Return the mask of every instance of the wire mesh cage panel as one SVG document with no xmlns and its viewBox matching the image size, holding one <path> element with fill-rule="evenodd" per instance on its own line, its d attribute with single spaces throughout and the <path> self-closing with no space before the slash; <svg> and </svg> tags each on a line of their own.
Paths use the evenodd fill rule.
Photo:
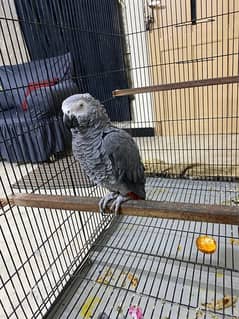
<svg viewBox="0 0 239 319">
<path fill-rule="evenodd" d="M 237 311 L 233 306 L 223 310 L 214 305 L 205 312 L 205 303 L 222 299 L 223 294 L 231 297 L 238 295 L 238 250 L 233 253 L 227 249 L 229 239 L 225 233 L 237 232 L 237 227 L 216 226 L 211 224 L 154 219 L 147 219 L 128 217 L 119 220 L 110 228 L 94 246 L 87 261 L 84 266 L 76 275 L 66 294 L 62 298 L 60 305 L 57 309 L 53 309 L 51 318 L 75 318 L 87 316 L 96 317 L 100 313 L 104 313 L 113 318 L 125 318 L 131 305 L 139 305 L 145 318 L 195 318 L 199 317 L 210 318 L 213 314 L 219 318 L 228 318 L 236 316 Z M 205 232 L 212 234 L 217 240 L 220 248 L 214 256 L 202 256 L 196 251 L 194 242 L 197 236 Z"/>
<path fill-rule="evenodd" d="M 235 0 L 202 1 L 196 0 L 80 0 L 31 0 L 1 0 L 0 5 L 0 193 L 1 279 L 0 318 L 146 318 L 239 318 L 239 228 L 228 219 L 227 224 L 211 223 L 204 221 L 144 217 L 103 215 L 92 211 L 76 211 L 61 209 L 24 207 L 15 205 L 13 199 L 18 193 L 86 197 L 101 197 L 108 191 L 91 181 L 71 152 L 71 134 L 63 124 L 62 103 L 69 95 L 88 92 L 103 104 L 113 124 L 131 134 L 138 145 L 145 168 L 147 200 L 160 202 L 211 205 L 218 207 L 225 206 L 235 209 L 239 202 L 238 109 L 239 55 L 239 2 Z M 212 236 L 216 242 L 216 251 L 212 254 L 205 254 L 196 249 L 196 239 L 201 235 Z"/>
</svg>

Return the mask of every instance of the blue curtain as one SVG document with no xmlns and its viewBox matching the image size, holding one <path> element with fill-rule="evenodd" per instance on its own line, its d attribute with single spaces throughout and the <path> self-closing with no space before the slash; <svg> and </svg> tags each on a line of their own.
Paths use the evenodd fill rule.
<svg viewBox="0 0 239 319">
<path fill-rule="evenodd" d="M 123 41 L 119 11 L 118 0 L 30 0 L 15 0 L 16 8 L 24 38 L 32 60 L 40 59 L 63 54 L 67 52 L 71 52 L 74 66 L 74 77 L 82 92 L 88 92 L 103 102 L 111 119 L 119 121 L 130 120 L 130 110 L 128 97 L 112 98 L 112 91 L 115 89 L 128 87 L 127 77 L 124 68 L 123 49 Z"/>
</svg>

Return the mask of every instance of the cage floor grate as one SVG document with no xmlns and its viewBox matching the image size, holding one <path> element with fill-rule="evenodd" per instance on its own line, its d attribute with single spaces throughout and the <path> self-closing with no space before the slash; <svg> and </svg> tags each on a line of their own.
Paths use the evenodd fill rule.
<svg viewBox="0 0 239 319">
<path fill-rule="evenodd" d="M 145 319 L 152 318 L 206 318 L 233 318 L 239 315 L 239 254 L 238 226 L 214 225 L 205 223 L 133 217 L 117 217 L 108 229 L 102 233 L 101 237 L 92 248 L 86 263 L 75 275 L 71 283 L 49 316 L 49 318 L 132 318 L 128 312 L 130 306 L 137 305 L 141 308 Z M 217 242 L 218 248 L 213 255 L 204 255 L 196 250 L 195 240 L 198 236 L 206 233 L 212 235 Z M 203 304 L 222 299 L 226 295 L 231 297 L 235 301 L 234 305 L 224 309 L 205 309 Z M 103 312 L 106 316 L 99 316 Z"/>
</svg>

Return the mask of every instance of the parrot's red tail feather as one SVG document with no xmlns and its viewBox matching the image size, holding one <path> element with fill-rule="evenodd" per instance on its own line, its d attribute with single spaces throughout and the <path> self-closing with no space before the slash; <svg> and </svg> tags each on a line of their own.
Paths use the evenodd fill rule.
<svg viewBox="0 0 239 319">
<path fill-rule="evenodd" d="M 128 192 L 130 193 L 127 193 L 127 197 L 128 196 L 133 200 L 140 200 L 144 199 L 142 198 L 136 194 L 132 192 Z"/>
</svg>

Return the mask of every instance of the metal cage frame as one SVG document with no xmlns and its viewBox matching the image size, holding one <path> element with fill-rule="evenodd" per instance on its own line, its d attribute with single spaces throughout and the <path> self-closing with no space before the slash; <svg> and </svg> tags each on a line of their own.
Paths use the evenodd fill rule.
<svg viewBox="0 0 239 319">
<path fill-rule="evenodd" d="M 239 8 L 237 0 L 220 0 L 203 5 L 202 1 L 91 0 L 46 1 L 2 0 L 0 4 L 0 26 L 1 42 L 0 65 L 0 147 L 5 153 L 0 162 L 0 204 L 1 280 L 0 317 L 9 319 L 52 318 L 134 318 L 132 311 L 143 313 L 136 318 L 220 318 L 232 319 L 239 318 L 239 185 L 238 138 L 239 130 L 238 91 L 239 73 Z M 66 140 L 57 137 L 62 113 L 51 119 L 36 120 L 33 112 L 29 115 L 13 108 L 12 97 L 15 103 L 29 87 L 23 80 L 27 73 L 38 83 L 38 98 L 46 99 L 43 114 L 51 102 L 51 95 L 45 95 L 48 89 L 53 92 L 52 86 L 42 85 L 42 73 L 48 73 L 47 84 L 52 80 L 51 76 L 68 63 L 66 58 L 48 65 L 38 61 L 64 55 L 70 51 L 72 58 L 72 81 L 77 83 L 79 92 L 94 91 L 114 116 L 114 124 L 132 134 L 138 144 L 145 167 L 147 199 L 145 203 L 125 203 L 119 216 L 97 214 L 97 199 L 107 192 L 91 182 L 72 155 Z M 38 136 L 32 146 L 36 155 L 42 155 L 52 142 L 56 147 L 44 161 L 7 161 L 5 155 L 25 155 L 27 137 Z M 213 236 L 218 247 L 214 254 L 204 254 L 197 249 L 195 242 L 200 235 Z M 95 49 L 95 60 L 87 61 L 84 52 L 92 51 L 92 43 Z M 59 100 L 53 99 L 53 110 L 59 110 Z M 50 137 L 46 137 L 46 122 L 52 129 Z M 118 55 L 106 56 L 107 48 Z M 106 89 L 102 84 L 107 78 L 111 80 Z M 86 20 L 79 21 L 75 16 L 84 16 Z M 40 107 L 35 100 L 32 107 Z M 29 62 L 33 69 L 27 72 Z"/>
</svg>

